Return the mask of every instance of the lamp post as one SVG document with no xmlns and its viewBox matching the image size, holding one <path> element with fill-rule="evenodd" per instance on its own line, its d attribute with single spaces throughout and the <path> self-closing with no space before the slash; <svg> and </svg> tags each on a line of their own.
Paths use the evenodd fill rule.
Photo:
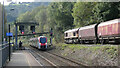
<svg viewBox="0 0 120 68">
<path fill-rule="evenodd" d="M 3 5 L 2 10 L 3 8 L 2 17 L 2 45 L 4 42 L 4 0 L 3 1 Z"/>
</svg>

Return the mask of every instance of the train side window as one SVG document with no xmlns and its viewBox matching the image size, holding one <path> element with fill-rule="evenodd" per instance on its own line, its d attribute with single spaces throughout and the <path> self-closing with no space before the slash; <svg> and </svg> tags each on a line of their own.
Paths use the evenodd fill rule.
<svg viewBox="0 0 120 68">
<path fill-rule="evenodd" d="M 73 36 L 76 36 L 76 34 L 77 33 L 73 32 Z"/>
<path fill-rule="evenodd" d="M 66 38 L 68 35 L 68 33 L 66 33 Z"/>
</svg>

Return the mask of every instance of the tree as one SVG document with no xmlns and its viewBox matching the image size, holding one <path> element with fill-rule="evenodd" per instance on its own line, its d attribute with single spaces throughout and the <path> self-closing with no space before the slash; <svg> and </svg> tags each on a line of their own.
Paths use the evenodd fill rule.
<svg viewBox="0 0 120 68">
<path fill-rule="evenodd" d="M 62 41 L 63 39 L 63 37 L 64 33 L 62 33 L 66 30 L 73 28 L 73 20 L 74 20 L 71 13 L 72 13 L 72 11 L 74 3 L 68 2 L 63 2 L 59 3 L 51 3 L 48 7 L 48 21 L 50 25 L 49 26 L 51 29 L 52 27 L 55 34 L 54 35 L 55 40 L 58 42 Z"/>
<path fill-rule="evenodd" d="M 97 3 L 85 2 L 77 2 L 74 6 L 72 15 L 74 18 L 74 23 L 75 27 L 80 27 L 90 24 L 90 23 L 89 20 L 90 22 L 90 17 L 94 14 L 92 12 L 93 8 L 96 4 Z"/>
<path fill-rule="evenodd" d="M 39 24 L 38 28 L 37 26 L 38 30 L 37 28 L 38 32 L 45 32 L 44 29 L 44 25 L 47 24 L 47 14 L 46 7 L 45 6 L 41 6 L 40 9 L 40 11 L 36 14 L 35 19 Z"/>
<path fill-rule="evenodd" d="M 97 5 L 93 8 L 92 12 L 94 13 L 92 17 L 91 16 L 91 21 L 89 22 L 98 23 L 110 20 L 115 19 L 120 17 L 120 15 L 119 10 L 120 12 L 119 8 L 120 4 L 119 2 L 114 2 L 106 3 L 108 2 L 105 2 L 101 3 L 97 3 Z"/>
</svg>

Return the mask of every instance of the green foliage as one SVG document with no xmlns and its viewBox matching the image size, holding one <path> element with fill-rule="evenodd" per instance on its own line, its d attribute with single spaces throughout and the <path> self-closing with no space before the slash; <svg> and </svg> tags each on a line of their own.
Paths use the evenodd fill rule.
<svg viewBox="0 0 120 68">
<path fill-rule="evenodd" d="M 36 8 L 31 11 L 25 12 L 25 13 L 20 15 L 17 19 L 17 20 L 22 21 L 35 21 L 39 23 L 39 26 L 36 27 L 36 32 L 42 32 L 49 31 L 51 27 L 52 29 L 53 27 L 53 38 L 56 43 L 63 42 L 64 40 L 64 31 L 66 31 L 66 30 L 80 27 L 92 24 L 99 23 L 103 21 L 105 21 L 115 19 L 120 17 L 120 12 L 119 14 L 120 8 L 120 3 L 114 2 L 109 3 L 105 2 L 101 3 L 93 2 L 76 2 L 78 3 L 70 2 L 53 2 L 55 3 L 51 3 L 47 6 L 40 6 Z M 30 32 L 30 30 L 29 32 L 27 26 L 26 28 L 26 32 L 27 30 L 29 34 Z M 49 35 L 45 35 L 48 37 L 49 37 Z M 95 50 L 98 48 L 94 49 Z"/>
<path fill-rule="evenodd" d="M 66 2 L 62 2 L 60 3 L 51 3 L 48 7 L 48 21 L 50 25 L 48 26 L 51 28 L 53 28 L 55 41 L 58 42 L 65 40 L 63 38 L 63 32 L 66 30 L 73 28 L 73 20 L 74 20 L 71 13 L 72 13 L 72 11 L 74 3 Z"/>
<path fill-rule="evenodd" d="M 120 8 L 119 9 L 120 3 L 116 2 L 112 2 L 108 3 L 109 2 L 104 2 L 98 3 L 94 2 L 90 3 L 92 2 L 79 2 L 75 4 L 73 9 L 73 13 L 72 14 L 74 18 L 74 25 L 77 27 L 79 27 L 92 24 L 99 23 L 101 22 L 110 20 L 115 19 L 120 17 L 120 12 L 119 14 Z"/>
<path fill-rule="evenodd" d="M 51 27 L 52 28 L 53 28 L 54 37 L 56 42 L 64 41 L 63 40 L 63 32 L 68 29 L 73 27 L 73 18 L 71 14 L 72 12 L 72 10 L 74 3 L 51 3 L 48 7 L 44 6 L 41 6 L 36 8 L 30 12 L 30 11 L 27 12 L 21 15 L 16 19 L 19 21 L 35 21 L 39 23 L 39 26 L 36 27 L 36 32 L 42 32 L 49 31 Z M 26 30 L 28 30 L 27 28 Z"/>
<path fill-rule="evenodd" d="M 40 9 L 40 11 L 36 14 L 35 19 L 38 23 L 39 21 L 40 26 L 38 26 L 38 32 L 44 32 L 45 30 L 44 29 L 44 25 L 47 24 L 47 15 L 46 11 L 47 13 L 46 8 L 45 6 L 41 6 Z M 45 26 L 45 28 L 46 28 L 46 27 Z"/>
<path fill-rule="evenodd" d="M 96 23 L 100 23 L 101 22 L 110 20 L 115 19 L 120 17 L 120 15 L 119 10 L 120 12 L 119 8 L 120 4 L 119 2 L 112 2 L 108 3 L 104 2 L 106 3 L 102 2 L 104 3 L 97 3 L 93 9 L 92 12 L 93 12 L 93 16 L 91 17 L 91 21 L 89 22 L 93 23 L 91 22 Z"/>
<path fill-rule="evenodd" d="M 14 22 L 14 19 L 15 21 L 17 17 L 22 14 L 28 11 L 30 11 L 36 7 L 43 5 L 47 6 L 49 3 L 47 2 L 44 3 L 40 2 L 25 2 L 17 4 L 15 3 L 11 3 L 10 5 L 6 6 L 5 7 L 7 14 L 7 21 L 10 22 Z M 15 9 L 11 11 L 10 9 Z"/>
<path fill-rule="evenodd" d="M 72 16 L 73 14 L 74 19 L 74 23 L 75 27 L 80 27 L 90 24 L 90 23 L 89 20 L 90 22 L 90 18 L 93 14 L 92 11 L 94 7 L 96 4 L 97 3 L 85 2 L 77 2 L 74 6 Z"/>
</svg>

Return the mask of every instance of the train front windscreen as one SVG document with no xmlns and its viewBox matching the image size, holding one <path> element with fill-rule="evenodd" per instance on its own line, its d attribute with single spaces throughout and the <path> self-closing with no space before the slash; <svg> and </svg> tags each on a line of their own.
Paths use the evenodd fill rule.
<svg viewBox="0 0 120 68">
<path fill-rule="evenodd" d="M 43 44 L 47 42 L 47 39 L 45 38 L 40 38 L 40 43 L 44 43 Z"/>
</svg>

